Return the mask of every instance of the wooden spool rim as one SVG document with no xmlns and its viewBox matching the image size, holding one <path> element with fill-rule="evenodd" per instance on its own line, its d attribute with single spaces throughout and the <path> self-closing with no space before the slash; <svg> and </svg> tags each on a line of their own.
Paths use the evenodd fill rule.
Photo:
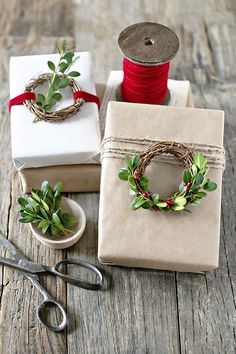
<svg viewBox="0 0 236 354">
<path fill-rule="evenodd" d="M 129 60 L 137 64 L 148 66 L 152 66 L 164 64 L 174 58 L 179 48 L 179 40 L 176 34 L 169 28 L 163 25 L 157 23 L 151 22 L 140 22 L 132 25 L 124 29 L 120 34 L 118 40 L 118 44 L 123 55 Z"/>
</svg>

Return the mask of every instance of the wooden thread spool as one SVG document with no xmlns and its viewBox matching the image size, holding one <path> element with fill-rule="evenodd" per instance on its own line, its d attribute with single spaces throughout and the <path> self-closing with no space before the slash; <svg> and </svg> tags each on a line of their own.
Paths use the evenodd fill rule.
<svg viewBox="0 0 236 354">
<path fill-rule="evenodd" d="M 176 34 L 169 28 L 160 24 L 149 22 L 142 22 L 130 26 L 124 29 L 119 35 L 118 42 L 119 47 L 125 58 L 134 63 L 144 66 L 158 66 L 166 63 L 173 59 L 179 48 L 179 40 Z M 160 103 L 164 105 L 168 105 L 170 98 L 170 93 L 168 89 L 165 99 Z M 120 88 L 119 87 L 118 98 L 121 100 Z"/>
</svg>

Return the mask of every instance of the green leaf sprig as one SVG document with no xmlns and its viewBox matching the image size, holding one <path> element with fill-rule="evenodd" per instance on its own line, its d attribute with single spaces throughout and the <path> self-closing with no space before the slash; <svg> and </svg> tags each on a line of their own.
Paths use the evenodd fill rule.
<svg viewBox="0 0 236 354">
<path fill-rule="evenodd" d="M 74 57 L 74 52 L 67 49 L 67 43 L 64 39 L 60 47 L 57 46 L 57 49 L 60 56 L 59 61 L 57 65 L 51 61 L 47 63 L 49 68 L 52 72 L 52 77 L 48 81 L 48 90 L 46 96 L 44 94 L 40 93 L 37 94 L 36 103 L 41 107 L 46 110 L 50 110 L 56 103 L 62 99 L 62 95 L 59 91 L 69 86 L 71 78 L 80 76 L 80 73 L 76 71 L 69 71 L 71 67 L 79 57 Z"/>
<path fill-rule="evenodd" d="M 141 158 L 138 154 L 132 158 L 128 155 L 125 156 L 126 168 L 122 168 L 119 172 L 119 178 L 124 181 L 128 181 L 130 187 L 131 193 L 135 196 L 131 204 L 131 209 L 136 210 L 141 207 L 145 209 L 152 209 L 160 211 L 182 211 L 180 210 L 190 211 L 184 208 L 188 205 L 197 205 L 200 203 L 201 199 L 207 196 L 207 192 L 213 191 L 217 188 L 217 184 L 211 181 L 206 177 L 209 169 L 206 165 L 207 159 L 200 153 L 198 153 L 193 156 L 193 163 L 190 169 L 184 170 L 182 178 L 182 181 L 179 186 L 179 191 L 173 193 L 167 198 L 160 198 L 159 194 L 149 192 L 149 178 L 144 174 L 138 174 L 137 169 L 141 159 Z"/>
<path fill-rule="evenodd" d="M 20 206 L 18 209 L 21 215 L 21 219 L 18 220 L 22 223 L 35 223 L 44 235 L 47 231 L 51 235 L 56 235 L 62 232 L 62 233 L 67 234 L 73 232 L 69 228 L 78 222 L 69 214 L 63 213 L 60 206 L 61 202 L 61 195 L 62 183 L 58 182 L 54 187 L 54 189 L 50 187 L 50 186 L 46 180 L 42 184 L 41 189 L 32 189 L 31 196 L 27 199 L 20 197 L 18 198 L 18 202 Z"/>
</svg>

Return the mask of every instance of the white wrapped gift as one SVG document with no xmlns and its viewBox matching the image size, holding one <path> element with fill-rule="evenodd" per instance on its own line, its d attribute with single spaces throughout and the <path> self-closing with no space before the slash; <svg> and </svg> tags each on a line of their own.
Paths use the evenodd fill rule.
<svg viewBox="0 0 236 354">
<path fill-rule="evenodd" d="M 96 103 L 84 102 L 79 112 L 61 122 L 50 123 L 43 121 L 34 122 L 34 115 L 23 105 L 13 106 L 11 109 L 11 133 L 12 155 L 15 166 L 19 170 L 32 167 L 34 168 L 59 165 L 78 164 L 99 164 L 100 140 L 100 134 L 98 108 Z M 41 55 L 14 57 L 10 58 L 10 98 L 13 98 L 23 93 L 28 82 L 40 74 L 49 72 L 47 64 L 49 60 L 55 63 L 59 61 L 59 54 L 50 54 L 48 55 Z M 95 85 L 93 78 L 91 56 L 89 52 L 74 53 L 80 58 L 71 66 L 71 71 L 75 70 L 80 72 L 80 76 L 76 80 L 79 84 L 82 90 L 92 94 L 96 94 Z M 59 109 L 73 104 L 73 95 L 70 87 L 63 90 L 63 98 L 54 109 Z M 45 89 L 41 86 L 36 89 L 41 92 Z"/>
</svg>

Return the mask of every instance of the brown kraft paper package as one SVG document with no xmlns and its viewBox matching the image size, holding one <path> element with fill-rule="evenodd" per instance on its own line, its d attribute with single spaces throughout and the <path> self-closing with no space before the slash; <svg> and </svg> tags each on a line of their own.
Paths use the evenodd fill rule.
<svg viewBox="0 0 236 354">
<path fill-rule="evenodd" d="M 220 111 L 203 109 L 159 106 L 110 102 L 108 108 L 104 143 L 102 154 L 102 169 L 99 220 L 99 235 L 98 256 L 101 263 L 137 267 L 151 268 L 191 272 L 199 272 L 211 270 L 218 266 L 220 229 L 222 168 L 215 166 L 211 167 L 208 175 L 211 180 L 217 183 L 217 190 L 208 194 L 199 205 L 187 207 L 192 213 L 182 212 L 158 212 L 141 209 L 133 211 L 129 208 L 132 200 L 127 182 L 119 180 L 118 175 L 120 168 L 125 167 L 124 156 L 119 155 L 119 151 L 131 150 L 136 153 L 140 153 L 148 146 L 147 142 L 168 140 L 203 146 L 217 147 L 222 150 L 223 144 L 224 112 Z M 150 179 L 150 191 L 159 193 L 161 197 L 165 197 L 178 190 L 184 168 L 161 160 L 152 161 L 146 171 Z M 210 164 L 211 156 L 207 156 Z M 123 140 L 129 142 L 124 144 Z"/>
</svg>

